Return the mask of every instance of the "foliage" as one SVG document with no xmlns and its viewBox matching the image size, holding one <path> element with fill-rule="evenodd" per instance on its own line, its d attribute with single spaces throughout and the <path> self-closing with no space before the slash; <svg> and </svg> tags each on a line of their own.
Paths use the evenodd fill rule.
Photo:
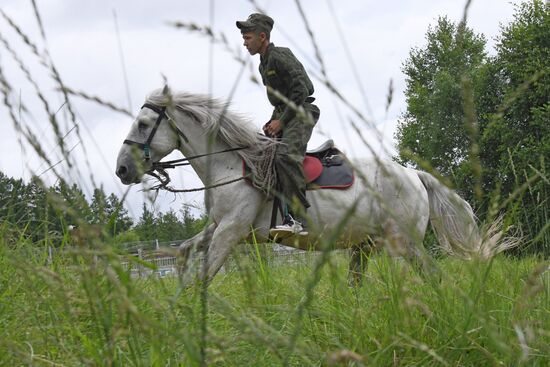
<svg viewBox="0 0 550 367">
<path fill-rule="evenodd" d="M 550 185 L 548 180 L 550 169 L 550 3 L 538 0 L 517 5 L 514 21 L 503 27 L 497 46 L 497 56 L 493 61 L 502 102 L 496 108 L 490 117 L 482 135 L 482 161 L 487 170 L 485 181 L 487 188 L 499 188 L 503 195 L 508 195 L 518 188 L 527 184 L 528 189 L 520 193 L 517 202 L 507 208 L 512 214 L 510 220 L 520 224 L 521 228 L 532 238 L 540 238 L 531 245 L 533 250 L 543 250 L 546 254 L 550 254 L 550 233 L 541 233 L 549 221 L 548 210 L 550 203 Z"/>
<path fill-rule="evenodd" d="M 128 212 L 124 207 L 119 198 L 112 193 L 107 198 L 103 188 L 96 188 L 94 191 L 90 206 L 90 215 L 89 223 L 104 226 L 110 235 L 115 236 L 120 233 L 129 229 L 133 225 L 133 220 L 129 217 Z"/>
<path fill-rule="evenodd" d="M 199 218 L 194 217 L 187 206 L 179 214 L 171 210 L 165 213 L 159 213 L 155 215 L 144 202 L 141 216 L 135 227 L 135 231 L 141 240 L 158 240 L 162 242 L 176 240 L 181 240 L 189 238 L 200 232 L 207 221 L 207 217 L 203 216 Z"/>
<path fill-rule="evenodd" d="M 69 225 L 78 227 L 93 224 L 106 228 L 104 230 L 108 235 L 113 236 L 129 229 L 132 225 L 132 220 L 118 198 L 113 193 L 107 197 L 102 188 L 96 188 L 90 204 L 86 199 L 85 195 L 76 184 L 70 185 L 62 181 L 53 187 L 48 188 L 36 177 L 32 178 L 28 184 L 21 179 L 10 178 L 0 172 L 0 222 L 7 226 L 14 227 L 14 232 L 35 242 L 52 237 L 58 239 L 64 236 Z"/>
<path fill-rule="evenodd" d="M 136 223 L 135 231 L 138 235 L 141 240 L 152 240 L 158 238 L 157 228 L 155 215 L 152 211 L 151 212 L 146 204 L 147 203 L 143 203 L 142 209 L 142 213 L 137 224 Z"/>
<path fill-rule="evenodd" d="M 548 208 L 550 204 L 550 159 L 550 48 L 550 3 L 539 0 L 520 3 L 517 7 L 514 21 L 502 28 L 494 57 L 488 57 L 484 50 L 485 44 L 483 36 L 477 36 L 462 23 L 455 25 L 446 18 L 440 18 L 436 27 L 427 31 L 427 46 L 413 49 L 404 65 L 403 70 L 407 76 L 407 110 L 400 119 L 396 136 L 400 151 L 399 160 L 404 163 L 433 168 L 450 179 L 456 189 L 478 208 L 479 215 L 490 219 L 500 212 L 508 213 L 506 221 L 531 240 L 530 250 L 550 254 L 550 241 Z"/>
<path fill-rule="evenodd" d="M 125 207 L 118 197 L 112 193 L 107 195 L 102 187 L 94 189 L 90 203 L 76 184 L 70 185 L 64 182 L 50 188 L 45 188 L 40 180 L 34 178 L 27 184 L 21 179 L 9 178 L 0 172 L 0 227 L 6 227 L 5 231 L 13 234 L 10 242 L 16 243 L 22 236 L 35 242 L 41 239 L 51 238 L 58 247 L 69 226 L 81 228 L 85 233 L 75 235 L 80 237 L 93 236 L 100 229 L 102 239 L 117 244 L 131 242 L 156 240 L 161 241 L 183 240 L 191 237 L 201 231 L 208 220 L 205 216 L 195 218 L 187 207 L 178 214 L 172 210 L 165 213 L 153 213 L 144 203 L 141 217 L 135 226 Z"/>
<path fill-rule="evenodd" d="M 486 55 L 484 49 L 486 41 L 483 36 L 477 35 L 470 29 L 463 25 L 455 25 L 446 17 L 440 17 L 436 26 L 427 30 L 427 47 L 412 49 L 408 59 L 403 66 L 403 70 L 407 77 L 407 88 L 405 93 L 407 98 L 407 110 L 401 118 L 396 135 L 401 153 L 400 159 L 402 163 L 415 163 L 410 154 L 418 157 L 443 174 L 449 176 L 458 171 L 463 164 L 468 164 L 468 149 L 470 141 L 465 124 L 464 99 L 463 94 L 464 78 L 477 79 Z"/>
</svg>

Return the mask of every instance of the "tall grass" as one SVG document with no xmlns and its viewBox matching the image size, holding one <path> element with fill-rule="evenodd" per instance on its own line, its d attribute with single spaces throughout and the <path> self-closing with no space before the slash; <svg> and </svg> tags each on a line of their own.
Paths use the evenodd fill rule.
<svg viewBox="0 0 550 367">
<path fill-rule="evenodd" d="M 382 254 L 375 255 L 362 288 L 347 287 L 347 253 L 330 253 L 316 275 L 310 269 L 321 257 L 310 253 L 295 262 L 276 262 L 269 252 L 253 250 L 254 256 L 235 256 L 235 264 L 213 281 L 207 294 L 208 310 L 207 316 L 206 361 L 200 355 L 200 288 L 181 289 L 177 278 L 133 278 L 121 263 L 122 258 L 109 247 L 99 244 L 93 249 L 67 250 L 59 254 L 49 264 L 47 253 L 21 241 L 17 247 L 0 246 L 0 365 L 172 365 L 267 366 L 284 364 L 295 366 L 333 365 L 545 365 L 550 362 L 550 264 L 534 258 L 514 259 L 500 256 L 489 262 L 466 262 L 454 259 L 444 259 L 439 262 L 444 275 L 440 284 L 422 281 L 405 263 Z M 308 303 L 304 305 L 304 288 L 319 276 Z"/>
</svg>

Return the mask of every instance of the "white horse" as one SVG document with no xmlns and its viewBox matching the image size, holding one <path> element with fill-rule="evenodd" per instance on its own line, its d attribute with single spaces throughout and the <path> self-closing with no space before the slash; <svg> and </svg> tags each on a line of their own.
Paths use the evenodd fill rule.
<svg viewBox="0 0 550 367">
<path fill-rule="evenodd" d="M 234 246 L 254 232 L 256 238 L 267 240 L 273 203 L 262 192 L 243 180 L 233 182 L 242 176 L 243 159 L 250 165 L 256 164 L 263 151 L 275 142 L 259 134 L 256 128 L 242 117 L 228 110 L 227 104 L 206 96 L 184 93 L 172 94 L 168 91 L 159 89 L 151 93 L 139 113 L 118 155 L 116 173 L 124 184 L 139 183 L 145 173 L 164 157 L 178 148 L 185 157 L 202 156 L 188 161 L 205 186 L 222 185 L 205 191 L 205 202 L 210 224 L 200 233 L 180 246 L 181 254 L 188 256 L 190 250 L 206 249 L 205 280 L 212 279 L 224 263 Z M 471 206 L 428 173 L 404 167 L 391 161 L 374 158 L 351 161 L 355 168 L 356 180 L 351 188 L 344 190 L 327 189 L 308 191 L 307 196 L 312 205 L 308 212 L 310 237 L 306 248 L 317 249 L 326 245 L 323 239 L 332 238 L 331 247 L 353 247 L 350 274 L 355 277 L 364 270 L 365 258 L 373 247 L 368 245 L 367 239 L 374 238 L 383 239 L 369 243 L 385 244 L 396 253 L 406 258 L 424 273 L 434 272 L 433 263 L 423 250 L 422 242 L 430 219 L 442 248 L 447 252 L 467 257 L 490 255 L 491 249 L 484 248 Z M 248 148 L 212 155 L 208 154 L 239 147 Z M 305 245 L 291 240 L 286 245 L 301 247 Z M 206 238 L 208 243 L 200 245 Z"/>
</svg>

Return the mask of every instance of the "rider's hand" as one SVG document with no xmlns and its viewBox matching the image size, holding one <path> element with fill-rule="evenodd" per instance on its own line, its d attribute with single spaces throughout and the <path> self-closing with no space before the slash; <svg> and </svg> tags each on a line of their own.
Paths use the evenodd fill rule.
<svg viewBox="0 0 550 367">
<path fill-rule="evenodd" d="M 270 136 L 270 134 L 268 130 L 268 127 L 271 121 L 269 121 L 265 123 L 262 128 L 263 131 L 266 136 Z"/>
<path fill-rule="evenodd" d="M 280 120 L 270 120 L 263 128 L 264 132 L 267 136 L 274 137 L 278 136 L 282 130 L 282 124 Z"/>
</svg>

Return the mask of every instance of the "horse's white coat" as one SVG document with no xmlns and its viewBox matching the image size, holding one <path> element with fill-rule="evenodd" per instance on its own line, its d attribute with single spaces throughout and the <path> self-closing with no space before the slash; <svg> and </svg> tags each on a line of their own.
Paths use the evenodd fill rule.
<svg viewBox="0 0 550 367">
<path fill-rule="evenodd" d="M 443 186 L 429 174 L 404 167 L 393 162 L 374 158 L 352 161 L 356 171 L 356 181 L 350 189 L 308 191 L 308 199 L 312 205 L 308 212 L 313 241 L 307 246 L 314 246 L 321 242 L 315 240 L 331 235 L 349 211 L 353 211 L 344 224 L 337 246 L 346 246 L 363 242 L 369 236 L 384 236 L 388 242 L 398 242 L 404 256 L 422 265 L 426 263 L 420 248 L 430 218 L 441 244 L 446 250 L 468 257 L 480 251 L 481 243 L 473 213 L 469 205 L 457 195 Z M 244 143 L 253 147 L 249 152 L 230 152 L 192 160 L 191 165 L 203 183 L 209 185 L 227 181 L 241 176 L 243 154 L 257 154 L 266 142 L 242 117 L 226 110 L 226 105 L 207 97 L 182 93 L 171 96 L 160 90 L 152 93 L 146 102 L 168 107 L 166 113 L 190 140 L 186 143 L 167 122 L 161 123 L 151 144 L 151 161 L 157 162 L 177 148 L 187 157 L 223 150 Z M 205 191 L 207 213 L 212 222 L 202 233 L 182 244 L 182 251 L 198 245 L 206 233 L 211 237 L 208 247 L 207 278 L 211 279 L 223 264 L 233 247 L 254 229 L 257 236 L 267 238 L 272 207 L 261 192 L 244 181 Z M 151 164 L 142 160 L 142 154 L 136 146 L 123 145 L 118 155 L 117 173 L 124 183 L 139 182 Z M 142 108 L 127 138 L 139 142 L 146 139 L 157 117 L 154 111 Z"/>
</svg>

